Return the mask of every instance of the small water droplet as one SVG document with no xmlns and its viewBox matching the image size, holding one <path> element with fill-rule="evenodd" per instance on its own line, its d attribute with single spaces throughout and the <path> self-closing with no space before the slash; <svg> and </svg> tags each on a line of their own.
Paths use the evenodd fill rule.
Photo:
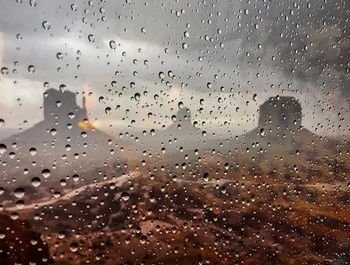
<svg viewBox="0 0 350 265">
<path fill-rule="evenodd" d="M 109 115 L 111 112 L 111 108 L 110 107 L 106 107 L 105 109 L 105 113 Z"/>
<path fill-rule="evenodd" d="M 10 72 L 9 71 L 7 67 L 2 67 L 1 70 L 1 74 L 6 75 Z"/>
<path fill-rule="evenodd" d="M 113 40 L 112 39 L 109 43 L 110 48 L 112 49 L 116 49 L 116 42 Z"/>
<path fill-rule="evenodd" d="M 49 30 L 51 27 L 50 23 L 48 21 L 44 21 L 42 22 L 42 26 L 45 30 Z"/>
<path fill-rule="evenodd" d="M 88 37 L 89 42 L 93 43 L 95 40 L 95 38 L 93 34 L 89 34 Z"/>
<path fill-rule="evenodd" d="M 37 1 L 35 0 L 30 0 L 29 3 L 31 7 L 36 7 L 37 5 Z"/>
<path fill-rule="evenodd" d="M 260 130 L 260 135 L 263 136 L 265 135 L 265 132 L 263 128 Z"/>
<path fill-rule="evenodd" d="M 60 60 L 64 59 L 63 58 L 63 54 L 60 52 L 56 54 L 56 58 Z"/>
</svg>

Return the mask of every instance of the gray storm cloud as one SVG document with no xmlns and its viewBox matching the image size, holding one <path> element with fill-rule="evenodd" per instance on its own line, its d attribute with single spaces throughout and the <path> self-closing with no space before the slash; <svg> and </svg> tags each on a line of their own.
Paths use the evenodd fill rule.
<svg viewBox="0 0 350 265">
<path fill-rule="evenodd" d="M 78 92 L 93 92 L 94 97 L 90 99 L 90 113 L 93 118 L 127 126 L 133 120 L 142 127 L 163 126 L 177 109 L 178 102 L 182 101 L 191 108 L 194 118 L 199 121 L 210 120 L 205 125 L 216 129 L 215 121 L 229 122 L 226 131 L 236 127 L 247 129 L 255 125 L 258 106 L 268 97 L 278 94 L 292 95 L 301 100 L 304 107 L 306 127 L 316 129 L 323 120 L 327 121 L 323 128 L 319 128 L 321 133 L 328 133 L 344 121 L 339 121 L 338 112 L 347 118 L 349 108 L 347 104 L 349 72 L 348 27 L 349 4 L 345 1 L 320 2 L 286 1 L 199 1 L 73 1 L 36 1 L 37 5 L 33 7 L 26 1 L 14 1 L 6 0 L 0 2 L 0 29 L 4 37 L 4 52 L 3 63 L 10 71 L 0 86 L 12 96 L 0 102 L 6 106 L 9 119 L 15 127 L 25 119 L 24 114 L 31 116 L 33 121 L 41 119 L 40 107 L 44 81 L 49 83 L 49 87 L 57 88 L 63 83 L 68 89 Z M 28 108 L 20 114 L 16 114 L 17 98 L 22 98 L 22 108 Z M 110 106 L 114 109 L 119 105 L 119 111 L 112 111 L 110 116 L 106 116 L 105 107 Z M 143 112 L 151 112 L 154 120 L 150 121 L 141 116 Z M 30 65 L 36 66 L 34 75 L 27 70 Z M 134 96 L 138 92 L 142 100 L 135 101 Z M 199 103 L 201 99 L 206 99 L 204 108 Z M 257 101 L 252 100 L 254 94 L 258 94 Z M 101 95 L 105 98 L 101 102 L 97 100 Z M 162 72 L 166 77 L 160 78 Z"/>
<path fill-rule="evenodd" d="M 242 6 L 244 10 L 242 16 L 241 23 L 246 32 L 242 35 L 243 47 L 254 56 L 260 56 L 276 68 L 281 69 L 287 76 L 320 84 L 324 83 L 331 92 L 335 82 L 344 96 L 349 97 L 350 74 L 349 70 L 350 46 L 350 30 L 349 26 L 350 8 L 350 2 L 342 0 L 329 1 L 314 0 L 316 1 L 252 1 Z M 261 44 L 263 48 L 257 50 L 257 44 Z M 266 59 L 266 55 L 272 56 Z"/>
</svg>

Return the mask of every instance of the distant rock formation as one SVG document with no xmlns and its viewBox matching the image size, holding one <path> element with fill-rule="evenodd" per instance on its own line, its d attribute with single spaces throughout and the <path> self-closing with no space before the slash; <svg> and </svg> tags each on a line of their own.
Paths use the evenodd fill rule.
<svg viewBox="0 0 350 265">
<path fill-rule="evenodd" d="M 82 122 L 83 120 L 87 118 L 86 101 L 84 96 L 83 99 L 82 109 L 76 103 L 76 94 L 70 91 L 66 91 L 62 92 L 54 89 L 48 89 L 44 94 L 44 101 L 43 105 L 44 117 L 44 121 L 49 122 L 57 122 L 62 125 L 66 126 L 67 123 L 71 123 L 74 121 Z"/>
<path fill-rule="evenodd" d="M 172 124 L 163 132 L 168 136 L 172 136 L 176 137 L 180 134 L 185 134 L 184 137 L 189 136 L 194 134 L 192 133 L 198 133 L 198 131 L 194 126 L 192 123 L 191 117 L 191 113 L 190 109 L 185 107 L 186 108 L 181 108 L 177 113 L 177 114 L 172 116 L 173 124 Z"/>
<path fill-rule="evenodd" d="M 160 159 L 164 159 L 170 162 L 170 164 L 182 164 L 184 161 L 184 156 L 188 154 L 194 154 L 194 150 L 202 148 L 204 140 L 201 130 L 195 127 L 191 119 L 191 113 L 190 109 L 186 107 L 182 107 L 173 115 L 171 117 L 172 124 L 171 124 L 163 130 L 158 131 L 151 135 L 141 136 L 138 146 L 131 142 L 124 142 L 128 145 L 128 149 L 132 155 L 130 159 L 131 160 L 147 161 L 147 164 L 155 163 L 155 164 L 159 163 Z M 150 156 L 144 156 L 146 151 Z M 143 156 L 137 157 L 138 154 Z"/>
<path fill-rule="evenodd" d="M 308 141 L 319 141 L 320 136 L 318 136 L 302 126 L 302 107 L 300 103 L 296 98 L 288 96 L 274 96 L 276 97 L 271 97 L 260 106 L 259 113 L 258 124 L 256 128 L 245 134 L 238 136 L 238 141 L 235 141 L 233 144 L 241 143 L 245 145 L 249 145 L 253 142 L 258 142 L 261 144 L 275 145 L 273 144 L 298 143 L 305 143 Z"/>
<path fill-rule="evenodd" d="M 87 172 L 97 168 L 102 167 L 107 163 L 110 165 L 120 162 L 119 152 L 118 152 L 115 139 L 111 136 L 97 129 L 88 119 L 85 98 L 83 98 L 82 107 L 77 105 L 75 93 L 68 91 L 63 92 L 53 89 L 48 89 L 43 96 L 43 112 L 44 120 L 36 124 L 32 127 L 18 134 L 12 136 L 7 139 L 0 141 L 2 147 L 6 146 L 6 152 L 0 155 L 0 160 L 2 163 L 1 170 L 4 176 L 2 179 L 11 179 L 14 175 L 18 181 L 20 175 L 20 182 L 23 182 L 23 171 L 27 171 L 29 180 L 25 180 L 30 182 L 30 177 L 38 176 L 43 169 L 47 168 L 56 173 L 50 175 L 62 174 L 73 174 L 75 172 Z"/>
<path fill-rule="evenodd" d="M 326 145 L 332 146 L 329 148 L 335 148 L 336 142 L 328 138 L 317 135 L 310 131 L 302 125 L 302 107 L 299 101 L 295 97 L 279 96 L 275 97 L 271 97 L 260 106 L 259 111 L 259 115 L 257 127 L 246 133 L 235 137 L 234 139 L 230 139 L 230 145 L 221 149 L 222 153 L 226 154 L 233 150 L 235 155 L 243 157 L 245 155 L 249 161 L 254 161 L 261 166 L 262 161 L 272 161 L 270 157 L 278 157 L 285 161 L 291 161 L 296 160 L 300 156 L 306 155 L 311 156 L 312 151 L 326 149 Z"/>
<path fill-rule="evenodd" d="M 259 116 L 258 127 L 264 131 L 264 133 L 273 135 L 294 133 L 302 128 L 302 108 L 300 103 L 293 97 L 282 97 L 279 96 L 275 97 L 270 97 L 265 103 L 260 106 L 259 112 Z"/>
</svg>

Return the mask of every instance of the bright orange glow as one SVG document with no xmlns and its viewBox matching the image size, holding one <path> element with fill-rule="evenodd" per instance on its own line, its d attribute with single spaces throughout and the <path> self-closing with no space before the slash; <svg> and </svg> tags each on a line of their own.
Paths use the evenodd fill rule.
<svg viewBox="0 0 350 265">
<path fill-rule="evenodd" d="M 91 131 L 97 127 L 97 122 L 95 123 L 83 121 L 81 121 L 78 123 L 78 127 L 86 131 Z"/>
</svg>

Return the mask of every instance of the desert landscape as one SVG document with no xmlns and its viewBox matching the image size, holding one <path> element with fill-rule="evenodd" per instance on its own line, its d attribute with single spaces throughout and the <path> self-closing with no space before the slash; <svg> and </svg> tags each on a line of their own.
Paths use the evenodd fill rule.
<svg viewBox="0 0 350 265">
<path fill-rule="evenodd" d="M 261 107 L 258 128 L 232 139 L 211 139 L 204 142 L 202 134 L 192 124 L 189 109 L 180 109 L 176 123 L 152 139 L 151 135 L 139 139 L 141 143 L 132 145 L 130 141 L 109 140 L 116 153 L 110 153 L 106 163 L 99 168 L 87 167 L 71 175 L 54 169 L 42 184 L 34 183 L 29 193 L 25 180 L 16 180 L 14 193 L 3 188 L 2 214 L 8 216 L 3 225 L 5 230 L 6 222 L 13 222 L 14 226 L 18 220 L 26 220 L 32 231 L 41 235 L 41 245 L 47 252 L 40 251 L 43 259 L 37 264 L 159 264 L 346 264 L 349 260 L 350 211 L 349 144 L 346 140 L 330 139 L 313 134 L 301 126 L 301 109 L 293 98 L 271 98 Z M 3 248 L 2 253 L 9 260 L 17 249 Z M 9 238 L 4 231 L 4 239 L 23 242 L 21 237 Z M 141 146 L 154 156 L 148 156 L 137 150 Z M 94 129 L 78 128 L 77 135 L 81 135 L 81 131 Z M 174 144 L 169 144 L 168 139 L 175 139 Z M 29 156 L 23 153 L 25 162 Z M 94 142 L 94 135 L 88 140 Z M 75 168 L 80 164 L 70 164 Z"/>
<path fill-rule="evenodd" d="M 69 0 L 0 0 L 0 265 L 336 265 L 350 265 L 350 0 Z"/>
</svg>

